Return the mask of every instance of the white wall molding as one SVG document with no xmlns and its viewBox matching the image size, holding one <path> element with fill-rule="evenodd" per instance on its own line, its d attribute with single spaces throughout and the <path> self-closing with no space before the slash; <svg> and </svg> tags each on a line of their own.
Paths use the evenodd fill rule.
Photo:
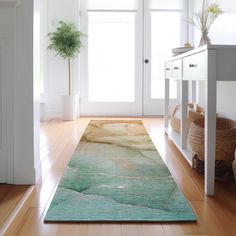
<svg viewBox="0 0 236 236">
<path fill-rule="evenodd" d="M 3 93 L 5 88 L 3 79 L 4 75 L 3 67 L 4 69 L 3 60 L 4 56 L 3 49 L 3 45 L 1 37 L 0 38 L 0 182 L 6 182 L 6 170 L 7 164 L 5 159 L 3 158 L 6 156 L 5 151 L 5 139 L 6 141 L 5 132 L 5 124 L 6 120 L 4 114 L 4 97 L 5 97 Z M 1 30 L 0 29 L 0 34 L 2 34 Z"/>
<path fill-rule="evenodd" d="M 8 171 L 7 169 L 8 174 L 7 177 L 8 183 L 13 183 L 14 179 L 14 91 L 13 89 L 15 68 L 14 59 L 10 57 L 10 64 L 13 68 L 14 69 L 9 68 L 10 77 L 8 83 L 7 106 L 7 118 L 8 138 Z M 13 25 L 8 31 L 10 48 L 10 53 L 11 57 L 14 56 L 14 46 L 15 30 Z"/>
<path fill-rule="evenodd" d="M 12 25 L 8 23 L 9 25 L 4 26 L 0 27 L 0 68 L 1 72 L 0 79 L 0 104 L 1 102 L 0 109 L 1 118 L 0 121 L 1 122 L 0 129 L 1 140 L 0 151 L 0 182 L 7 183 L 13 183 L 13 179 L 14 177 L 13 173 L 14 165 L 14 147 L 13 118 L 14 114 L 13 87 L 13 70 L 14 72 L 13 47 L 14 29 Z"/>
</svg>

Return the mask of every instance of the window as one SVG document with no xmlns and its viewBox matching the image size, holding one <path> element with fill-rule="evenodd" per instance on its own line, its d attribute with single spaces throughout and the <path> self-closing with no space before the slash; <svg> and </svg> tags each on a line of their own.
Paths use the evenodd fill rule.
<svg viewBox="0 0 236 236">
<path fill-rule="evenodd" d="M 151 99 L 164 99 L 164 78 L 165 74 L 164 67 L 164 63 L 172 56 L 171 49 L 176 47 L 180 47 L 181 43 L 181 31 L 183 9 L 183 0 L 150 0 L 151 27 L 151 49 L 152 47 L 151 56 L 152 65 L 151 70 Z M 177 82 L 170 80 L 170 98 L 177 99 Z"/>
<path fill-rule="evenodd" d="M 104 9 L 112 7 L 113 8 L 123 9 L 119 10 L 88 10 L 88 81 L 89 85 L 88 98 L 90 102 L 135 102 L 135 26 L 136 28 L 135 17 L 136 13 L 132 11 L 121 11 L 125 9 L 133 7 L 135 1 L 109 1 L 103 0 L 104 4 L 95 0 L 90 0 L 88 3 L 88 8 L 98 8 L 102 5 Z M 112 2 L 117 4 L 112 5 Z"/>
</svg>

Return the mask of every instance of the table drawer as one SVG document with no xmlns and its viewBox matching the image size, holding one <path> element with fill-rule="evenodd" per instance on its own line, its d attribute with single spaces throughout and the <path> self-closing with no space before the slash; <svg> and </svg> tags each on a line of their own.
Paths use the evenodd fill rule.
<svg viewBox="0 0 236 236">
<path fill-rule="evenodd" d="M 186 80 L 205 80 L 207 76 L 207 55 L 206 51 L 198 53 L 197 53 L 193 55 L 189 56 L 183 58 L 183 79 Z"/>
<path fill-rule="evenodd" d="M 173 63 L 169 62 L 166 62 L 165 65 L 165 78 L 169 78 L 168 79 L 171 77 L 171 64 Z"/>
<path fill-rule="evenodd" d="M 182 76 L 182 59 L 179 59 L 172 61 L 171 72 L 172 79 L 173 78 L 181 78 Z"/>
</svg>

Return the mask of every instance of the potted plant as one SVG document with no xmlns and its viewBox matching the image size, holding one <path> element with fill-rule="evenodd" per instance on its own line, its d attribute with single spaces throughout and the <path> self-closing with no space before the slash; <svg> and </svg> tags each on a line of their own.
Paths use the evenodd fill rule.
<svg viewBox="0 0 236 236">
<path fill-rule="evenodd" d="M 70 23 L 66 23 L 61 21 L 60 20 L 59 25 L 56 29 L 56 31 L 48 34 L 49 39 L 50 43 L 48 47 L 48 49 L 50 49 L 56 51 L 56 55 L 60 56 L 64 59 L 68 61 L 68 95 L 62 96 L 62 111 L 63 119 L 66 120 L 74 120 L 76 119 L 77 111 L 77 95 L 72 94 L 71 85 L 71 60 L 76 57 L 79 53 L 82 46 L 81 41 L 81 37 L 84 34 L 77 30 L 75 25 Z"/>
</svg>

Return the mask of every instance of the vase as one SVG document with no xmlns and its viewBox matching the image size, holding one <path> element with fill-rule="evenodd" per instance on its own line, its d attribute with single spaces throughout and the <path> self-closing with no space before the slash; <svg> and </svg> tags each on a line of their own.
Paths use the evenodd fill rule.
<svg viewBox="0 0 236 236">
<path fill-rule="evenodd" d="M 202 46 L 207 44 L 211 44 L 210 38 L 208 36 L 208 31 L 207 30 L 203 30 L 202 33 L 200 41 L 199 46 Z"/>
</svg>

